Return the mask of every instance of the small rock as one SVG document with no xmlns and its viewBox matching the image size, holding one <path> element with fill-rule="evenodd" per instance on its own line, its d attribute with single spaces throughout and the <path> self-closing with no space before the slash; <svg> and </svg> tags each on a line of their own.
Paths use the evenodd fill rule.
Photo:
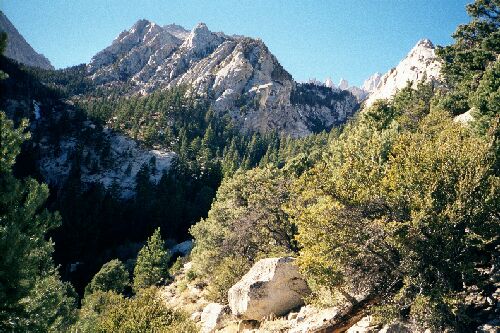
<svg viewBox="0 0 500 333">
<path fill-rule="evenodd" d="M 197 311 L 197 312 L 192 313 L 190 317 L 191 320 L 195 322 L 199 322 L 201 320 L 201 316 L 202 312 Z"/>
<path fill-rule="evenodd" d="M 413 331 L 408 327 L 404 324 L 400 322 L 393 322 L 395 323 L 388 324 L 383 327 L 382 330 L 379 331 L 379 333 L 412 333 Z"/>
<path fill-rule="evenodd" d="M 172 254 L 179 254 L 183 256 L 185 256 L 189 254 L 193 247 L 193 242 L 192 240 L 189 240 L 182 242 L 173 246 L 170 250 Z"/>
<path fill-rule="evenodd" d="M 209 333 L 213 332 L 221 327 L 222 322 L 223 318 L 228 312 L 228 307 L 224 305 L 217 303 L 209 303 L 203 310 L 201 314 L 200 318 L 202 325 L 201 332 L 205 333 Z"/>
<path fill-rule="evenodd" d="M 329 327 L 334 324 L 337 319 L 339 314 L 341 313 L 339 309 L 335 307 L 320 309 L 314 307 L 310 305 L 301 308 L 300 312 L 297 315 L 296 319 L 292 321 L 293 324 L 291 330 L 290 328 L 289 333 L 294 333 L 313 332 L 320 331 Z"/>
<path fill-rule="evenodd" d="M 258 324 L 259 322 L 251 320 L 241 320 L 238 324 L 238 332 L 242 332 L 245 330 L 252 330 L 258 327 Z"/>
<path fill-rule="evenodd" d="M 370 333 L 378 331 L 376 325 L 373 325 L 373 317 L 369 315 L 364 317 L 346 331 L 346 333 Z"/>
</svg>

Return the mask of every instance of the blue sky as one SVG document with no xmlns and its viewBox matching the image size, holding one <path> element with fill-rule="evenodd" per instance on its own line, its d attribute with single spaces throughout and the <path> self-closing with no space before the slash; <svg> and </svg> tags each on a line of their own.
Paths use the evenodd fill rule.
<svg viewBox="0 0 500 333">
<path fill-rule="evenodd" d="M 0 0 L 0 7 L 28 42 L 39 52 L 43 53 L 58 68 L 88 62 L 95 53 L 109 45 L 120 32 L 129 28 L 138 19 L 145 18 L 162 25 L 176 22 L 189 30 L 199 22 L 205 22 L 212 31 L 223 31 L 228 34 L 237 34 L 261 38 L 295 79 L 301 81 L 314 77 L 321 80 L 330 75 L 335 83 L 344 77 L 352 84 L 360 85 L 364 79 L 376 71 L 384 72 L 392 67 L 422 38 L 430 38 L 435 44 L 444 45 L 452 43 L 451 36 L 457 25 L 468 21 L 464 6 L 472 0 L 324 0 L 320 1 L 298 0 L 208 0 L 204 1 L 184 0 L 144 0 L 140 1 L 94 0 Z"/>
</svg>

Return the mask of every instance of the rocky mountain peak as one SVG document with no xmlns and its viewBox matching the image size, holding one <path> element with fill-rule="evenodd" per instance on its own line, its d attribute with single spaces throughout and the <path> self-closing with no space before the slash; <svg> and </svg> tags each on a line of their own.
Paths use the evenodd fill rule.
<svg viewBox="0 0 500 333">
<path fill-rule="evenodd" d="M 128 31 L 122 32 L 116 40 L 112 44 L 122 44 L 133 46 L 143 42 L 147 43 L 152 39 L 159 34 L 166 35 L 171 39 L 175 36 L 172 36 L 167 32 L 163 30 L 160 26 L 153 22 L 145 19 L 138 20 Z"/>
<path fill-rule="evenodd" d="M 46 69 L 54 69 L 54 68 L 48 59 L 43 55 L 36 52 L 18 31 L 2 11 L 0 11 L 0 31 L 7 33 L 7 44 L 5 52 L 5 56 L 26 65 Z"/>
<path fill-rule="evenodd" d="M 146 29 L 145 28 L 156 24 L 146 19 L 140 19 L 135 23 L 129 31 L 131 33 L 142 32 Z"/>
<path fill-rule="evenodd" d="M 200 22 L 193 28 L 192 32 L 210 32 L 210 31 L 205 23 L 201 22 Z"/>
<path fill-rule="evenodd" d="M 325 81 L 324 85 L 329 88 L 333 88 L 332 89 L 336 87 L 333 81 L 329 76 Z"/>
<path fill-rule="evenodd" d="M 172 35 L 182 40 L 184 40 L 189 36 L 190 32 L 190 31 L 181 26 L 174 23 L 172 24 L 171 24 L 163 26 L 163 29 L 168 32 Z"/>
<path fill-rule="evenodd" d="M 428 39 L 424 38 L 424 39 L 419 40 L 415 46 L 415 48 L 420 47 L 430 48 L 434 49 L 435 48 L 433 43 Z"/>
<path fill-rule="evenodd" d="M 98 53 L 87 67 L 91 78 L 96 84 L 111 85 L 130 84 L 129 93 L 147 94 L 157 90 L 169 88 L 181 85 L 189 87 L 189 92 L 209 98 L 215 111 L 221 113 L 229 114 L 242 129 L 262 132 L 275 130 L 295 136 L 301 136 L 342 123 L 357 110 L 358 105 L 354 96 L 329 89 L 325 91 L 305 85 L 299 87 L 292 77 L 281 65 L 262 40 L 240 36 L 228 36 L 222 33 L 214 33 L 203 23 L 199 23 L 189 32 L 180 26 L 172 25 L 161 27 L 147 20 L 140 20 L 129 30 L 121 34 L 109 47 Z"/>
<path fill-rule="evenodd" d="M 339 89 L 343 90 L 347 90 L 349 86 L 349 85 L 348 81 L 342 78 L 341 78 L 338 85 Z"/>
<path fill-rule="evenodd" d="M 166 56 L 170 55 L 183 41 L 171 34 L 163 28 L 155 23 L 145 19 L 141 19 L 134 24 L 129 30 L 124 31 L 113 41 L 111 45 L 95 55 L 87 67 L 88 72 L 92 75 L 92 79 L 101 84 L 107 83 L 113 81 L 123 81 L 132 77 L 136 80 L 143 79 L 147 79 L 152 75 L 150 72 L 137 75 L 150 60 L 153 65 L 158 66 Z"/>
<path fill-rule="evenodd" d="M 365 82 L 366 86 L 365 90 L 370 91 L 370 95 L 366 101 L 367 106 L 372 105 L 376 100 L 390 98 L 399 90 L 406 87 L 408 81 L 412 83 L 414 89 L 420 81 L 425 79 L 426 82 L 439 83 L 441 80 L 441 62 L 435 53 L 435 48 L 432 42 L 427 39 L 421 39 L 416 44 L 402 61 L 397 66 L 386 73 L 378 80 L 374 75 Z M 366 89 L 371 87 L 374 89 L 370 90 Z M 376 85 L 373 84 L 379 81 Z"/>
<path fill-rule="evenodd" d="M 206 48 L 215 46 L 216 44 L 220 44 L 222 41 L 220 37 L 210 31 L 205 23 L 198 23 L 193 29 L 188 36 L 184 42 L 183 47 L 191 49 L 195 51 L 200 51 Z"/>
<path fill-rule="evenodd" d="M 370 92 L 374 91 L 380 82 L 380 80 L 382 76 L 382 74 L 378 72 L 375 73 L 363 82 L 362 89 L 368 92 Z"/>
</svg>

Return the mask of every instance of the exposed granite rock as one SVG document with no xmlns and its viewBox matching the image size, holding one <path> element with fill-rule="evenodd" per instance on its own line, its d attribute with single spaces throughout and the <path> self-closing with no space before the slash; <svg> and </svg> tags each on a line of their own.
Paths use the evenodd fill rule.
<svg viewBox="0 0 500 333">
<path fill-rule="evenodd" d="M 114 185 L 118 186 L 122 198 L 130 198 L 135 192 L 135 177 L 144 164 L 151 166 L 155 171 L 150 177 L 151 182 L 158 183 L 163 175 L 169 168 L 175 156 L 174 152 L 158 149 L 151 150 L 142 146 L 132 139 L 96 124 L 89 120 L 82 119 L 72 103 L 62 101 L 55 105 L 50 105 L 34 100 L 29 104 L 22 100 L 7 100 L 3 107 L 9 116 L 19 109 L 30 110 L 30 125 L 32 149 L 36 152 L 38 169 L 45 182 L 57 188 L 63 184 L 70 174 L 76 160 L 79 160 L 79 169 L 80 179 L 85 186 L 94 183 L 101 183 L 106 189 Z M 65 123 L 63 134 L 55 134 L 52 126 L 61 122 Z"/>
<path fill-rule="evenodd" d="M 91 76 L 92 80 L 98 84 L 103 84 L 115 81 L 124 81 L 138 76 L 145 80 L 149 79 L 155 72 L 145 70 L 149 68 L 155 68 L 161 65 L 163 60 L 171 54 L 182 42 L 182 41 L 154 23 L 146 20 L 140 20 L 129 30 L 121 33 L 113 42 L 110 46 L 95 55 L 87 67 L 87 71 Z"/>
<path fill-rule="evenodd" d="M 466 124 L 474 120 L 474 118 L 472 114 L 473 110 L 474 109 L 471 109 L 461 114 L 454 117 L 454 122 L 458 122 L 464 124 Z"/>
<path fill-rule="evenodd" d="M 209 333 L 214 332 L 218 329 L 221 328 L 224 317 L 228 314 L 229 310 L 227 305 L 223 305 L 218 303 L 210 303 L 204 308 L 200 318 L 201 322 L 201 333 Z"/>
<path fill-rule="evenodd" d="M 228 294 L 228 301 L 233 315 L 246 319 L 255 320 L 260 320 L 269 315 L 283 315 L 304 303 L 303 297 L 307 296 L 310 292 L 306 282 L 300 274 L 297 266 L 294 265 L 294 259 L 290 257 L 284 257 L 280 258 L 269 258 L 263 259 L 257 262 L 242 279 L 229 289 Z"/>
<path fill-rule="evenodd" d="M 374 91 L 379 84 L 382 76 L 382 74 L 377 72 L 371 76 L 366 80 L 364 82 L 361 88 L 366 91 L 370 93 Z"/>
<path fill-rule="evenodd" d="M 370 315 L 364 317 L 346 331 L 346 333 L 374 333 L 379 331 L 378 326 L 373 324 L 373 317 Z"/>
<path fill-rule="evenodd" d="M 190 32 L 181 26 L 174 23 L 175 24 L 171 24 L 163 26 L 164 29 L 172 35 L 182 40 L 184 40 L 188 37 Z"/>
</svg>

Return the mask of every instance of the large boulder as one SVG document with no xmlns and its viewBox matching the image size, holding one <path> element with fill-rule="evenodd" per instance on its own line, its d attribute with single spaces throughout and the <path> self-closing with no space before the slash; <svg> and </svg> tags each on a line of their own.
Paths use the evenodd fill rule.
<svg viewBox="0 0 500 333">
<path fill-rule="evenodd" d="M 277 315 L 283 315 L 295 308 L 304 304 L 303 298 L 311 292 L 306 282 L 299 272 L 298 268 L 294 263 L 295 259 L 290 257 L 282 257 L 278 258 L 268 258 L 258 261 L 241 280 L 228 290 L 228 299 L 229 305 L 233 314 L 238 317 L 250 320 L 259 320 L 272 314 Z"/>
</svg>

